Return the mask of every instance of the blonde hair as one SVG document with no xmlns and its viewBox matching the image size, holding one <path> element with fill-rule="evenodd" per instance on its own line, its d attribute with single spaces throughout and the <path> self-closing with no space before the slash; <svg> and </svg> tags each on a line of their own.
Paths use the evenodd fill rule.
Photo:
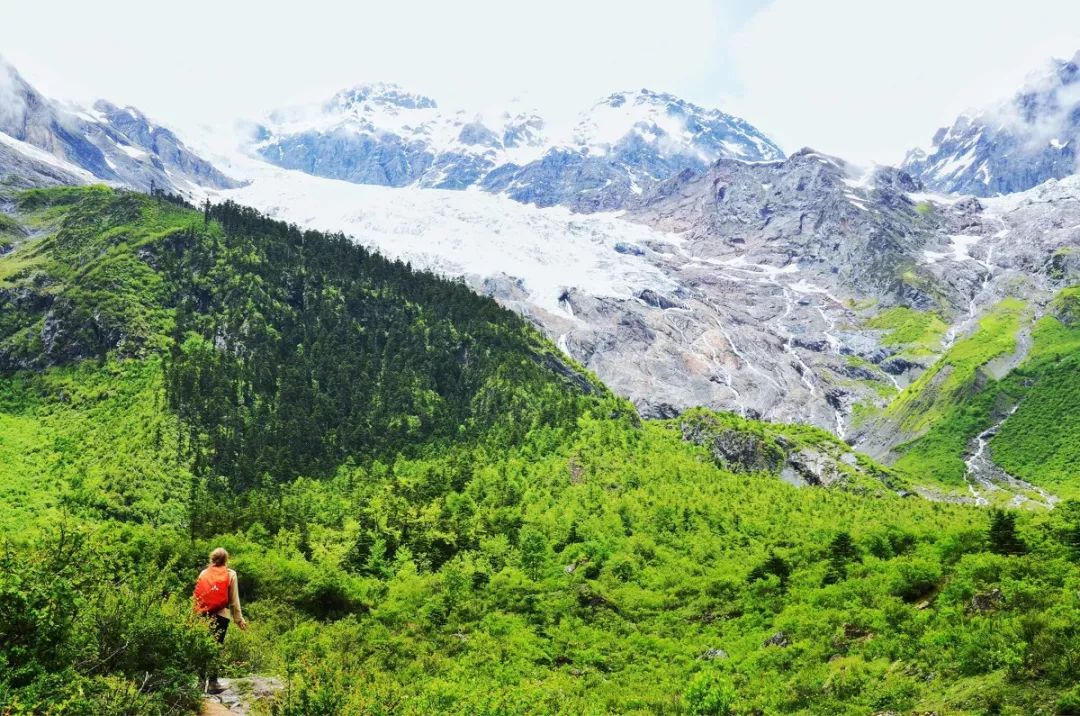
<svg viewBox="0 0 1080 716">
<path fill-rule="evenodd" d="M 213 549 L 209 556 L 210 564 L 214 566 L 223 566 L 227 564 L 229 557 L 228 553 L 223 547 L 218 547 Z"/>
</svg>

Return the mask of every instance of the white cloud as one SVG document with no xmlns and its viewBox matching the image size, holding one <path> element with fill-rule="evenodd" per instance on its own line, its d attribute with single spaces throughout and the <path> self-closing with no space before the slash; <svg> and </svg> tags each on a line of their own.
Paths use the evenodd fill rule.
<svg viewBox="0 0 1080 716">
<path fill-rule="evenodd" d="M 20 124 L 23 120 L 25 108 L 25 103 L 16 85 L 12 67 L 4 61 L 4 57 L 0 56 L 0 127 Z"/>
<path fill-rule="evenodd" d="M 736 35 L 731 51 L 741 88 L 728 106 L 769 130 L 788 152 L 805 145 L 857 161 L 898 162 L 910 147 L 927 144 L 936 128 L 950 124 L 960 112 L 993 103 L 1016 92 L 1026 76 L 1052 56 L 1071 58 L 1080 47 L 1080 3 L 1063 0 L 906 0 L 902 2 L 859 0 L 777 0 L 757 15 Z"/>
<path fill-rule="evenodd" d="M 5 8 L 0 30 L 0 50 L 34 82 L 50 93 L 81 98 L 105 96 L 116 102 L 138 104 L 150 114 L 185 122 L 211 115 L 248 116 L 295 101 L 326 97 L 342 87 L 373 80 L 395 81 L 452 107 L 482 107 L 525 94 L 533 104 L 554 110 L 579 109 L 615 90 L 647 86 L 658 89 L 701 86 L 711 69 L 716 48 L 731 28 L 733 13 L 762 0 L 740 0 L 727 10 L 709 0 L 668 0 L 662 8 L 654 2 L 606 0 L 548 0 L 528 3 L 503 0 L 399 0 L 345 3 L 326 0 L 191 0 L 181 4 L 122 0 L 66 4 L 60 23 L 54 3 L 17 3 Z"/>
</svg>

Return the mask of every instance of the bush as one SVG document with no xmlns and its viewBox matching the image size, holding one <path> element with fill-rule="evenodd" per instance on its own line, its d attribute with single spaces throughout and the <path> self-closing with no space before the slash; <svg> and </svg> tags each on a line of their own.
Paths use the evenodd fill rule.
<svg viewBox="0 0 1080 716">
<path fill-rule="evenodd" d="M 684 695 L 684 699 L 688 712 L 692 716 L 726 716 L 732 713 L 735 700 L 735 690 L 727 679 L 720 675 L 702 672 L 696 675 L 691 682 Z"/>
<path fill-rule="evenodd" d="M 0 712 L 18 713 L 25 706 L 55 703 L 57 712 L 80 714 L 126 713 L 134 716 L 173 713 L 191 709 L 199 702 L 198 680 L 214 664 L 219 652 L 205 625 L 193 615 L 186 597 L 165 598 L 163 584 L 169 573 L 131 564 L 117 565 L 109 553 L 96 548 L 86 535 L 62 532 L 58 535 L 21 549 L 7 548 L 0 559 Z"/>
<path fill-rule="evenodd" d="M 942 573 L 939 565 L 926 559 L 915 559 L 901 561 L 895 565 L 890 584 L 890 593 L 908 602 L 912 602 L 927 596 L 934 590 L 941 579 Z"/>
<path fill-rule="evenodd" d="M 1080 684 L 1060 696 L 1056 705 L 1056 714 L 1059 716 L 1080 716 Z"/>
</svg>

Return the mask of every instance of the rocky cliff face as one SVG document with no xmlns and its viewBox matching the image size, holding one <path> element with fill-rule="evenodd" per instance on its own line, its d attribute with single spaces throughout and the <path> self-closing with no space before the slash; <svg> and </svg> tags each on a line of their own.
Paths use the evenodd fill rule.
<svg viewBox="0 0 1080 716">
<path fill-rule="evenodd" d="M 616 389 L 634 397 L 645 415 L 669 415 L 696 403 L 775 420 L 813 423 L 854 441 L 874 440 L 857 418 L 860 410 L 885 404 L 959 338 L 974 330 L 981 313 L 1006 296 L 1021 296 L 1037 308 L 1059 288 L 1080 279 L 1073 257 L 1080 246 L 1079 224 L 1041 198 L 1048 191 L 1071 197 L 1068 186 L 1044 186 L 1029 195 L 989 203 L 927 194 L 908 173 L 883 167 L 863 174 L 839 160 L 804 149 L 783 162 L 760 164 L 721 161 L 701 175 L 686 172 L 658 186 L 628 217 L 678 237 L 672 244 L 631 247 L 661 271 L 669 286 L 639 293 L 634 301 L 611 301 L 567 290 L 565 298 L 579 324 L 560 336 L 563 345 Z M 940 326 L 917 337 L 907 336 L 890 322 L 898 315 Z"/>
<path fill-rule="evenodd" d="M 1027 190 L 1050 179 L 1059 179 L 1076 172 L 1080 155 L 1080 52 L 1071 61 L 1055 61 L 1046 71 L 1037 75 L 1009 102 L 958 118 L 951 127 L 942 128 L 935 134 L 929 151 L 913 150 L 905 160 L 904 169 L 921 178 L 933 190 L 984 197 Z"/>
<path fill-rule="evenodd" d="M 676 422 L 683 439 L 706 449 L 707 453 L 720 468 L 736 473 L 773 474 L 796 486 L 835 487 L 864 491 L 876 491 L 885 488 L 899 490 L 904 484 L 902 478 L 884 467 L 856 454 L 850 447 L 827 432 L 738 419 L 729 414 L 719 414 L 695 408 L 683 414 Z"/>
<path fill-rule="evenodd" d="M 36 184 L 36 177 L 70 183 L 87 179 L 111 182 L 147 191 L 152 185 L 163 190 L 188 194 L 195 188 L 225 189 L 239 185 L 190 151 L 170 130 L 155 124 L 134 108 L 121 108 L 101 100 L 89 108 L 71 107 L 46 98 L 25 81 L 13 67 L 0 60 L 0 133 L 9 138 L 0 169 L 8 175 Z M 27 148 L 34 148 L 44 153 L 44 157 Z"/>
<path fill-rule="evenodd" d="M 24 142 L 18 141 L 0 132 L 0 185 L 17 189 L 61 185 L 73 185 L 94 181 L 93 175 L 72 164 L 57 159 L 52 155 Z"/>
<path fill-rule="evenodd" d="M 945 286 L 918 260 L 924 250 L 935 245 L 949 218 L 924 215 L 909 194 L 921 187 L 906 173 L 883 169 L 865 175 L 835 159 L 805 149 L 782 162 L 753 164 L 723 159 L 703 174 L 686 171 L 657 186 L 627 217 L 678 238 L 671 245 L 632 247 L 660 270 L 669 284 L 639 293 L 633 301 L 600 300 L 569 289 L 565 299 L 582 325 L 562 335 L 564 346 L 617 389 L 634 397 L 645 415 L 669 415 L 698 403 L 756 417 L 813 423 L 846 435 L 853 405 L 893 391 L 906 380 L 912 365 L 889 363 L 893 352 L 883 346 L 879 331 L 865 329 L 866 301 L 874 302 L 874 311 L 903 303 L 956 312 L 965 299 Z"/>
<path fill-rule="evenodd" d="M 342 91 L 321 106 L 296 108 L 272 113 L 257 132 L 254 147 L 258 154 L 274 164 L 319 176 L 366 184 L 462 189 L 474 186 L 538 206 L 564 205 L 581 212 L 622 208 L 636 201 L 647 188 L 685 168 L 702 169 L 721 156 L 761 162 L 784 157 L 780 149 L 747 122 L 717 110 L 702 108 L 673 96 L 645 90 L 612 94 L 579 116 L 577 123 L 567 131 L 551 126 L 535 112 L 512 106 L 503 112 L 483 114 L 443 111 L 432 98 L 407 92 L 396 85 L 373 84 Z"/>
</svg>

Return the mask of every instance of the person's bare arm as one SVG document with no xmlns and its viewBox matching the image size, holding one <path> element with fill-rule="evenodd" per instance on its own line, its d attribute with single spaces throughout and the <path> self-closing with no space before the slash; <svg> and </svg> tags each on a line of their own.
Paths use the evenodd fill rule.
<svg viewBox="0 0 1080 716">
<path fill-rule="evenodd" d="M 247 625 L 246 621 L 243 616 L 239 597 L 238 584 L 238 579 L 234 570 L 231 577 L 229 588 L 229 605 L 231 614 L 233 619 L 241 630 L 246 629 Z"/>
</svg>

